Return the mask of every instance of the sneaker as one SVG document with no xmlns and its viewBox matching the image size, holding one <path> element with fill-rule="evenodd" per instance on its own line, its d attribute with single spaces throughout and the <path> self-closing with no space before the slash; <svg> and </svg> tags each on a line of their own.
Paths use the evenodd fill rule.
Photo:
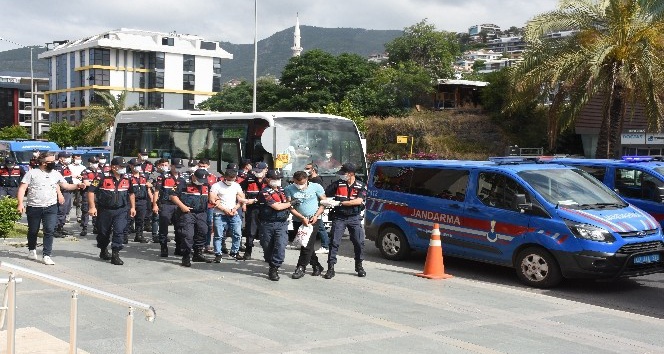
<svg viewBox="0 0 664 354">
<path fill-rule="evenodd" d="M 50 256 L 44 255 L 42 259 L 44 264 L 47 265 L 53 265 L 55 264 L 52 260 Z"/>
<path fill-rule="evenodd" d="M 328 254 L 329 252 L 330 251 L 326 248 L 322 247 L 315 251 L 316 254 Z"/>
<path fill-rule="evenodd" d="M 27 258 L 31 260 L 38 260 L 36 250 L 29 250 Z"/>
<path fill-rule="evenodd" d="M 222 259 L 222 255 L 220 254 L 216 255 L 215 254 L 214 263 L 220 263 Z"/>
</svg>

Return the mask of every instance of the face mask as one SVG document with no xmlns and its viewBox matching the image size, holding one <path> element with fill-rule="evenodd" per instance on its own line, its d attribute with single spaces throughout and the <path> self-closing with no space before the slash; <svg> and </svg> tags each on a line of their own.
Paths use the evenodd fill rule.
<svg viewBox="0 0 664 354">
<path fill-rule="evenodd" d="M 194 172 L 199 168 L 195 166 L 191 167 L 190 166 L 190 171 L 193 173 Z"/>
<path fill-rule="evenodd" d="M 166 173 L 170 171 L 170 168 L 167 166 L 161 166 L 160 169 L 163 173 Z"/>
<path fill-rule="evenodd" d="M 347 174 L 343 174 L 345 175 L 340 175 L 339 178 L 343 181 L 348 181 L 349 177 Z"/>
<path fill-rule="evenodd" d="M 8 164 L 5 166 L 9 169 L 12 169 L 16 166 L 13 164 Z"/>
<path fill-rule="evenodd" d="M 32 156 L 35 158 L 39 157 L 39 153 L 36 152 L 35 154 L 34 152 Z"/>
<path fill-rule="evenodd" d="M 225 180 L 222 182 L 228 186 L 231 186 L 233 182 L 234 181 L 229 181 Z"/>
<path fill-rule="evenodd" d="M 78 159 L 77 159 L 73 161 L 74 165 L 80 165 L 82 162 L 82 160 Z"/>
<path fill-rule="evenodd" d="M 69 161 L 67 160 L 65 160 L 61 162 L 63 165 L 68 165 L 69 163 Z"/>
<path fill-rule="evenodd" d="M 208 168 L 210 167 L 197 167 L 198 169 L 202 169 L 206 171 L 208 171 Z"/>
<path fill-rule="evenodd" d="M 258 178 L 263 178 L 265 175 L 265 171 L 258 173 L 254 173 L 254 175 Z"/>
<path fill-rule="evenodd" d="M 311 169 L 305 169 L 304 171 L 307 175 L 308 176 L 312 175 L 311 174 Z"/>
<path fill-rule="evenodd" d="M 331 153 L 326 153 L 325 155 L 327 159 L 328 157 L 328 159 L 332 157 L 332 154 Z"/>
<path fill-rule="evenodd" d="M 199 186 L 203 185 L 204 183 L 204 182 L 196 180 L 192 180 L 193 183 Z"/>
<path fill-rule="evenodd" d="M 295 184 L 298 190 L 303 190 L 307 188 L 308 184 L 304 183 L 306 184 L 301 185 L 297 184 Z"/>
<path fill-rule="evenodd" d="M 99 168 L 98 167 L 98 163 L 90 163 L 90 168 L 95 169 Z"/>
<path fill-rule="evenodd" d="M 142 168 L 139 166 L 134 166 L 133 169 L 134 172 L 138 172 L 138 173 L 142 172 Z"/>
<path fill-rule="evenodd" d="M 46 170 L 47 172 L 51 172 L 55 167 L 55 163 L 53 160 L 52 162 L 48 162 L 45 164 Z"/>
<path fill-rule="evenodd" d="M 269 186 L 274 188 L 279 187 L 281 186 L 282 182 L 281 180 L 272 180 L 269 182 Z"/>
<path fill-rule="evenodd" d="M 99 159 L 99 163 L 101 164 L 105 164 L 106 163 L 106 159 Z"/>
</svg>

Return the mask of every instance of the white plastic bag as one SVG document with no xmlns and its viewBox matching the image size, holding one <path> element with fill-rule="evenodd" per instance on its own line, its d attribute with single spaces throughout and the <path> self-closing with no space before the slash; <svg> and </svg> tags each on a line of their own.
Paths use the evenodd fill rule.
<svg viewBox="0 0 664 354">
<path fill-rule="evenodd" d="M 310 237 L 313 231 L 313 226 L 311 225 L 306 225 L 306 227 L 303 223 L 298 229 L 294 240 L 293 241 L 293 247 L 297 248 L 304 247 L 308 244 L 309 240 Z"/>
</svg>

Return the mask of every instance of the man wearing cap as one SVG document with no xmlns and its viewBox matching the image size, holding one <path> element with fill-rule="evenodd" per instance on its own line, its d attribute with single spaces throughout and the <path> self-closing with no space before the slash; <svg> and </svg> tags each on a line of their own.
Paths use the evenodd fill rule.
<svg viewBox="0 0 664 354">
<path fill-rule="evenodd" d="M 20 214 L 26 212 L 28 225 L 28 259 L 37 260 L 36 248 L 37 244 L 37 234 L 41 224 L 43 233 L 43 253 L 42 262 L 47 265 L 54 265 L 51 256 L 54 229 L 57 222 L 57 203 L 62 200 L 61 189 L 72 190 L 83 187 L 83 185 L 74 185 L 67 183 L 61 174 L 55 170 L 55 157 L 52 152 L 41 153 L 37 160 L 38 166 L 26 172 L 21 182 L 17 196 L 18 205 L 17 209 Z M 25 195 L 27 207 L 23 205 Z"/>
<path fill-rule="evenodd" d="M 214 205 L 208 203 L 207 215 L 208 229 L 208 233 L 206 234 L 205 245 L 205 253 L 211 253 L 210 246 L 212 239 L 213 232 L 214 227 L 213 222 L 213 213 Z M 211 187 L 220 180 L 217 176 L 210 172 L 209 171 L 210 166 L 210 162 L 208 158 L 203 158 L 199 160 L 197 165 L 198 169 L 202 169 L 208 171 L 207 184 Z"/>
<path fill-rule="evenodd" d="M 142 170 L 141 163 L 136 159 L 130 159 L 127 168 L 131 170 L 130 174 L 132 178 L 132 183 L 135 200 L 136 216 L 129 220 L 135 224 L 134 230 L 135 234 L 134 242 L 146 243 L 150 242 L 143 236 L 144 228 L 145 216 L 152 203 L 153 196 L 150 187 L 147 174 L 143 173 Z M 129 236 L 125 235 L 125 239 Z"/>
<path fill-rule="evenodd" d="M 126 170 L 126 163 L 123 157 L 114 157 L 110 163 L 111 171 L 107 173 L 98 174 L 89 187 L 88 200 L 90 207 L 89 214 L 98 217 L 98 225 L 97 246 L 100 250 L 99 257 L 104 260 L 110 260 L 113 265 L 123 265 L 124 263 L 119 256 L 119 252 L 123 247 L 123 239 L 126 232 L 128 217 L 134 217 L 136 213 L 135 206 L 135 199 L 131 176 L 125 174 Z M 110 242 L 113 255 L 109 255 L 107 248 Z M 111 241 L 111 232 L 114 234 Z"/>
<path fill-rule="evenodd" d="M 58 219 L 54 237 L 65 237 L 71 234 L 67 231 L 63 229 L 66 222 L 72 206 L 73 192 L 66 190 L 61 190 L 64 199 L 63 203 L 58 203 Z M 71 154 L 68 152 L 60 152 L 58 155 L 58 160 L 55 166 L 55 168 L 65 179 L 69 184 L 73 184 L 73 175 L 69 167 L 69 163 L 71 159 Z"/>
<path fill-rule="evenodd" d="M 207 211 L 209 188 L 207 182 L 208 172 L 203 169 L 198 169 L 193 173 L 188 181 L 182 178 L 178 179 L 178 184 L 175 191 L 170 195 L 170 199 L 178 208 L 178 214 L 176 227 L 179 231 L 177 236 L 181 237 L 180 244 L 180 252 L 182 256 L 182 266 L 190 267 L 192 262 L 201 262 L 210 263 L 211 261 L 204 256 L 203 251 L 205 244 L 205 236 L 208 231 L 207 220 Z"/>
<path fill-rule="evenodd" d="M 239 251 L 241 240 L 241 233 L 242 221 L 240 217 L 242 202 L 246 202 L 244 194 L 240 186 L 236 181 L 237 177 L 237 171 L 233 169 L 226 169 L 220 181 L 211 186 L 209 200 L 214 207 L 213 211 L 214 229 L 214 250 L 216 263 L 220 263 L 225 244 L 224 244 L 227 233 L 231 233 L 231 254 L 233 254 L 235 259 L 244 259 L 239 256 Z"/>
<path fill-rule="evenodd" d="M 154 165 L 148 160 L 149 154 L 148 150 L 145 148 L 143 148 L 138 151 L 137 159 L 136 159 L 141 167 L 142 172 L 145 173 L 149 174 L 154 172 Z"/>
<path fill-rule="evenodd" d="M 171 201 L 170 197 L 175 190 L 178 184 L 178 180 L 182 177 L 178 170 L 183 167 L 183 162 L 181 158 L 173 158 L 169 167 L 168 160 L 164 159 L 159 160 L 157 166 L 159 167 L 162 174 L 157 177 L 153 202 L 153 212 L 159 213 L 159 233 L 158 240 L 161 246 L 160 257 L 168 257 L 168 227 L 170 224 L 177 225 L 177 206 Z M 174 227 L 176 246 L 174 254 L 181 255 L 179 247 L 179 229 Z"/>
<path fill-rule="evenodd" d="M 86 188 L 81 190 L 81 230 L 79 235 L 83 237 L 87 235 L 87 230 L 88 220 L 90 219 L 89 210 L 88 195 L 90 184 L 94 181 L 98 174 L 98 159 L 95 155 L 88 158 L 88 166 L 81 174 L 81 179 Z M 93 233 L 97 233 L 96 217 L 92 215 Z"/>
<path fill-rule="evenodd" d="M 8 196 L 13 198 L 17 198 L 18 190 L 22 179 L 25 174 L 25 171 L 17 165 L 15 159 L 10 157 L 7 157 L 4 162 L 4 166 L 0 169 L 0 197 L 4 196 Z"/>
<path fill-rule="evenodd" d="M 107 173 L 111 171 L 111 166 L 107 164 L 107 160 L 104 154 L 98 154 L 97 159 L 98 157 L 98 168 L 99 172 L 103 173 Z"/>
<path fill-rule="evenodd" d="M 261 221 L 259 217 L 260 203 L 255 203 L 262 191 L 267 185 L 267 180 L 265 180 L 265 175 L 267 171 L 267 164 L 263 162 L 258 162 L 254 167 L 252 173 L 248 174 L 246 179 L 241 182 L 240 185 L 247 199 L 252 202 L 246 204 L 246 209 L 244 213 L 245 219 L 245 227 L 242 235 L 246 238 L 245 245 L 246 249 L 243 258 L 245 260 L 251 259 L 254 238 L 260 238 Z M 231 257 L 235 256 L 231 253 Z"/>
<path fill-rule="evenodd" d="M 362 265 L 365 234 L 361 222 L 361 213 L 364 207 L 364 203 L 367 193 L 366 186 L 355 178 L 356 166 L 352 163 L 344 163 L 338 172 L 340 178 L 329 185 L 326 189 L 326 196 L 333 199 L 332 208 L 328 218 L 332 221 L 331 232 L 331 236 L 328 258 L 328 269 L 323 278 L 330 279 L 335 276 L 334 267 L 337 261 L 337 254 L 342 237 L 346 229 L 349 231 L 350 239 L 354 246 L 355 260 L 355 270 L 359 277 L 365 277 L 366 273 Z"/>
<path fill-rule="evenodd" d="M 285 251 L 288 240 L 288 225 L 289 209 L 299 204 L 299 200 L 288 201 L 281 184 L 281 174 L 277 171 L 273 170 L 269 170 L 266 175 L 268 185 L 262 189 L 258 197 L 258 203 L 260 207 L 259 217 L 261 224 L 261 236 L 260 240 L 264 253 L 264 259 L 269 265 L 268 278 L 274 282 L 279 280 L 278 270 L 285 258 Z"/>
<path fill-rule="evenodd" d="M 252 168 L 252 163 L 250 159 L 243 159 L 239 165 L 239 166 L 235 168 L 238 170 L 237 175 L 237 183 L 242 183 L 242 182 L 248 175 L 251 172 Z"/>
<path fill-rule="evenodd" d="M 72 174 L 72 180 L 74 184 L 78 184 L 82 183 L 82 174 L 86 167 L 82 160 L 82 155 L 79 153 L 72 153 L 72 163 L 68 166 Z M 73 200 L 72 204 L 75 209 L 75 213 L 77 218 L 77 223 L 81 224 L 80 223 L 81 215 L 81 192 L 82 191 L 78 190 L 73 193 Z"/>
</svg>

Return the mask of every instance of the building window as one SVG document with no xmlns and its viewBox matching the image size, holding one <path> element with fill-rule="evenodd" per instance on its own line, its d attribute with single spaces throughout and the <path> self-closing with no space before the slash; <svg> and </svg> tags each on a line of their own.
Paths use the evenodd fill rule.
<svg viewBox="0 0 664 354">
<path fill-rule="evenodd" d="M 195 75 L 193 74 L 184 74 L 183 77 L 183 89 L 186 90 L 190 90 L 190 91 L 194 90 L 195 84 Z"/>
<path fill-rule="evenodd" d="M 147 107 L 150 108 L 163 108 L 163 102 L 164 96 L 163 98 L 163 93 L 159 92 L 151 92 L 149 93 L 148 94 L 148 100 Z"/>
<path fill-rule="evenodd" d="M 218 43 L 214 42 L 201 41 L 200 48 L 200 49 L 207 50 L 216 50 L 217 48 L 217 44 Z"/>
<path fill-rule="evenodd" d="M 143 92 L 139 92 L 138 105 L 142 107 L 146 107 L 145 100 L 145 93 Z"/>
<path fill-rule="evenodd" d="M 221 58 L 213 58 L 213 84 L 212 91 L 215 92 L 220 92 L 221 90 Z"/>
<path fill-rule="evenodd" d="M 80 60 L 79 66 L 83 67 L 84 65 L 85 67 L 86 63 L 85 50 L 81 50 L 79 53 L 79 62 Z"/>
<path fill-rule="evenodd" d="M 162 40 L 162 45 L 173 46 L 174 46 L 174 38 L 168 37 L 163 37 Z"/>
<path fill-rule="evenodd" d="M 89 90 L 90 102 L 91 106 L 93 104 L 105 104 L 104 100 L 95 93 L 97 91 L 93 90 Z"/>
<path fill-rule="evenodd" d="M 164 71 L 159 70 L 161 71 L 157 71 L 149 73 L 149 79 L 148 88 L 164 88 Z"/>
<path fill-rule="evenodd" d="M 110 66 L 110 50 L 102 48 L 89 48 L 90 58 L 90 65 L 97 65 Z"/>
<path fill-rule="evenodd" d="M 165 53 L 161 52 L 151 52 L 153 53 L 148 53 L 148 69 L 153 69 L 151 70 L 159 69 L 163 70 L 164 68 Z"/>
<path fill-rule="evenodd" d="M 90 85 L 105 86 L 110 86 L 110 70 L 106 69 L 90 69 L 89 72 L 90 73 L 88 79 Z"/>
<path fill-rule="evenodd" d="M 191 55 L 183 55 L 183 71 L 186 72 L 195 72 L 195 56 Z"/>
<path fill-rule="evenodd" d="M 69 71 L 70 75 L 69 82 L 69 86 L 70 88 L 77 87 L 78 83 L 80 82 L 80 78 L 81 72 L 75 70 L 76 67 L 75 62 L 76 58 L 76 54 L 75 52 L 71 52 L 69 58 Z"/>
<path fill-rule="evenodd" d="M 144 52 L 134 52 L 133 66 L 134 68 L 145 69 L 146 67 L 146 57 L 148 53 Z"/>
<path fill-rule="evenodd" d="M 188 110 L 192 110 L 195 108 L 195 104 L 194 95 L 192 94 L 183 94 L 183 109 Z"/>
<path fill-rule="evenodd" d="M 56 56 L 56 89 L 67 89 L 67 54 L 63 54 Z"/>
</svg>

